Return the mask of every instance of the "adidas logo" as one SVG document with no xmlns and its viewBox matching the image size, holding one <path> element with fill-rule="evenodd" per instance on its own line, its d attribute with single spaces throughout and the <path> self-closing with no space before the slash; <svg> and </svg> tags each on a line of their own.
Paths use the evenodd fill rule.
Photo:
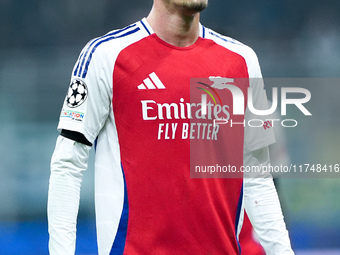
<svg viewBox="0 0 340 255">
<path fill-rule="evenodd" d="M 149 74 L 149 78 L 144 79 L 142 84 L 136 87 L 139 89 L 165 89 L 165 87 L 164 85 L 155 73 L 154 71 L 153 73 Z"/>
</svg>

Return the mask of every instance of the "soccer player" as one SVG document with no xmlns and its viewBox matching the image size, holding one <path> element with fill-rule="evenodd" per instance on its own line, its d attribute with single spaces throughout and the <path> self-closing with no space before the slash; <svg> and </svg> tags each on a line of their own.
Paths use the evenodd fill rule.
<svg viewBox="0 0 340 255">
<path fill-rule="evenodd" d="M 268 145 L 275 141 L 270 128 L 250 129 L 241 125 L 233 128 L 217 129 L 211 125 L 213 117 L 228 119 L 232 114 L 232 105 L 223 101 L 224 106 L 207 102 L 208 113 L 202 114 L 203 107 L 191 102 L 190 87 L 190 78 L 206 77 L 217 83 L 207 85 L 213 92 L 224 88 L 213 77 L 230 80 L 235 78 L 262 78 L 256 54 L 248 47 L 205 27 L 199 23 L 200 12 L 208 5 L 208 0 L 155 0 L 149 16 L 122 29 L 112 31 L 101 37 L 91 40 L 83 49 L 72 72 L 71 84 L 62 109 L 58 128 L 61 132 L 52 157 L 48 203 L 49 241 L 50 254 L 68 255 L 75 253 L 76 225 L 82 176 L 87 167 L 90 148 L 95 146 L 95 199 L 98 254 L 155 255 L 192 254 L 241 254 L 238 239 L 245 207 L 266 254 L 293 254 L 275 188 L 270 178 L 190 178 L 193 151 L 202 152 L 198 158 L 209 159 L 221 154 L 234 167 L 269 164 Z M 252 87 L 255 96 L 253 104 L 260 105 L 267 102 L 263 85 L 257 80 L 252 80 L 238 88 L 245 94 L 247 87 Z M 240 122 L 250 115 L 249 110 L 245 114 L 234 117 Z M 216 140 L 222 140 L 226 142 L 223 148 L 214 146 Z M 211 123 L 192 122 L 198 119 Z"/>
</svg>

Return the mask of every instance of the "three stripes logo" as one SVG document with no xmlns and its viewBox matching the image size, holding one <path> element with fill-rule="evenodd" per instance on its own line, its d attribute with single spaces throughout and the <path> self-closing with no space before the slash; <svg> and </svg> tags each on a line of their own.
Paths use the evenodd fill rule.
<svg viewBox="0 0 340 255">
<path fill-rule="evenodd" d="M 141 90 L 150 89 L 166 89 L 166 87 L 164 85 L 155 73 L 156 72 L 152 72 L 152 73 L 148 75 L 150 76 L 142 81 L 144 82 L 136 87 Z"/>
</svg>

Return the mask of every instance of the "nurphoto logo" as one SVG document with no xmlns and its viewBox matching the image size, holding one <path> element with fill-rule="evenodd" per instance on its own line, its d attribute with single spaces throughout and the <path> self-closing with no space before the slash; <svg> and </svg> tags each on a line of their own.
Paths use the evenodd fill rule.
<svg viewBox="0 0 340 255">
<path fill-rule="evenodd" d="M 284 127 L 294 127 L 298 125 L 298 121 L 295 119 L 278 119 L 270 118 L 270 115 L 276 112 L 280 101 L 281 116 L 287 116 L 287 105 L 293 105 L 299 109 L 304 116 L 312 116 L 311 112 L 303 105 L 311 100 L 311 94 L 308 89 L 300 87 L 280 87 L 280 98 L 277 87 L 272 87 L 272 99 L 271 106 L 266 109 L 260 109 L 255 106 L 258 105 L 263 108 L 264 105 L 270 105 L 265 102 L 256 102 L 256 98 L 259 94 L 251 85 L 251 79 L 248 80 L 250 84 L 246 90 L 241 88 L 244 83 L 244 78 L 239 87 L 238 85 L 238 79 L 217 77 L 209 77 L 209 80 L 214 83 L 211 85 L 198 81 L 197 83 L 205 86 L 205 88 L 197 87 L 207 93 L 201 95 L 201 111 L 202 115 L 209 115 L 213 105 L 209 100 L 208 104 L 207 94 L 211 97 L 215 105 L 220 104 L 222 108 L 227 106 L 223 106 L 221 97 L 226 90 L 230 92 L 232 97 L 232 115 L 246 115 L 246 111 L 248 111 L 252 117 L 259 116 L 263 116 L 267 118 L 257 118 L 246 119 L 242 122 L 233 122 L 233 119 L 225 118 L 217 118 L 213 119 L 214 126 L 218 125 L 229 124 L 230 126 L 242 124 L 243 126 L 247 125 L 251 127 L 273 127 L 275 122 L 279 122 Z M 255 79 L 257 85 L 261 84 L 262 79 Z M 247 108 L 245 108 L 245 101 L 247 98 Z M 219 100 L 215 100 L 216 96 Z M 207 87 L 210 91 L 206 89 Z"/>
</svg>

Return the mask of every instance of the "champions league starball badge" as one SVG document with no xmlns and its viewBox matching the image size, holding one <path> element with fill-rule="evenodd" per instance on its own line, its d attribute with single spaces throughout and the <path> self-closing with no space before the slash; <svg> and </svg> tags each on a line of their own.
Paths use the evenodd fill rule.
<svg viewBox="0 0 340 255">
<path fill-rule="evenodd" d="M 82 81 L 78 79 L 74 79 L 70 85 L 66 98 L 66 103 L 68 107 L 73 108 L 80 106 L 86 99 L 88 94 L 88 90 L 86 84 Z"/>
</svg>

